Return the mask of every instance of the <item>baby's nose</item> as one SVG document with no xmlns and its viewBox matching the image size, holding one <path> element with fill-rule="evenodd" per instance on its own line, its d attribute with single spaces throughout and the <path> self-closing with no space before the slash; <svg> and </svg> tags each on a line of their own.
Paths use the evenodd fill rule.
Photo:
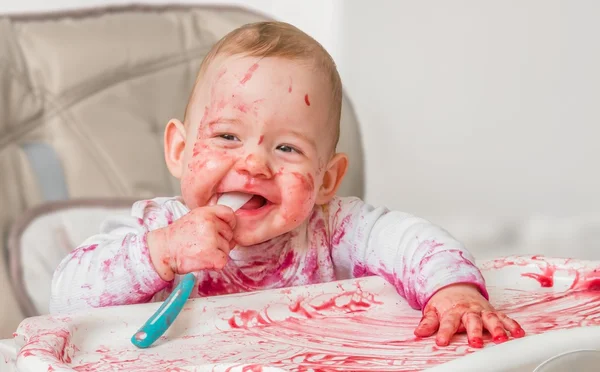
<svg viewBox="0 0 600 372">
<path fill-rule="evenodd" d="M 241 173 L 245 173 L 253 177 L 257 177 L 268 178 L 272 177 L 272 173 L 267 160 L 264 155 L 255 153 L 251 153 L 244 158 L 237 162 L 236 166 L 236 170 Z"/>
</svg>

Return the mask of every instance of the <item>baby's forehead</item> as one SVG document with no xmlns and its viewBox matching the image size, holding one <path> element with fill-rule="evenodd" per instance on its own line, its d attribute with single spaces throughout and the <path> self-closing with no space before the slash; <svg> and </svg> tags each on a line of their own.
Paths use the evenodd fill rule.
<svg viewBox="0 0 600 372">
<path fill-rule="evenodd" d="M 220 96 L 224 99 L 240 98 L 255 99 L 261 99 L 267 101 L 276 101 L 283 105 L 292 103 L 299 110 L 315 113 L 329 107 L 331 103 L 331 93 L 326 87 L 328 81 L 310 63 L 278 57 L 267 57 L 263 58 L 248 56 L 235 55 L 216 58 L 210 63 L 195 89 L 199 93 L 197 98 L 206 101 L 214 100 L 215 96 Z"/>
<path fill-rule="evenodd" d="M 238 116 L 242 118 L 241 122 L 250 122 L 249 118 L 273 124 L 277 127 L 282 123 L 297 127 L 303 127 L 317 137 L 328 136 L 329 132 L 335 133 L 330 119 L 331 95 L 328 89 L 324 89 L 324 78 L 310 63 L 277 57 L 268 57 L 264 58 L 236 55 L 232 56 L 220 56 L 211 62 L 202 78 L 202 103 L 213 109 L 220 107 L 219 112 L 228 116 Z"/>
<path fill-rule="evenodd" d="M 310 64 L 301 60 L 276 57 L 259 57 L 239 55 L 232 55 L 230 56 L 220 56 L 210 63 L 207 69 L 204 81 L 209 84 L 231 84 L 244 86 L 248 84 L 251 79 L 259 79 L 264 82 L 275 83 L 280 83 L 287 82 L 295 77 L 304 76 L 314 74 L 314 69 L 309 67 Z"/>
</svg>

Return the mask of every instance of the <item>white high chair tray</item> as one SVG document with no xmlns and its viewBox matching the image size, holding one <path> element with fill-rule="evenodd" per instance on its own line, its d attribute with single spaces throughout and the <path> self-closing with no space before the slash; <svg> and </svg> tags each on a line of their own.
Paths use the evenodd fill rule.
<svg viewBox="0 0 600 372">
<path fill-rule="evenodd" d="M 61 316 L 41 316 L 24 320 L 14 335 L 17 349 L 16 370 L 21 371 L 332 371 L 415 371 L 431 369 L 435 371 L 532 371 L 535 366 L 555 354 L 575 348 L 600 348 L 600 262 L 526 256 L 503 258 L 478 264 L 486 279 L 493 306 L 519 321 L 527 333 L 526 337 L 498 345 L 491 343 L 489 335 L 484 338 L 486 347 L 482 350 L 469 347 L 465 334 L 456 335 L 449 347 L 437 347 L 433 338 L 417 339 L 413 332 L 421 317 L 420 311 L 412 309 L 393 287 L 377 276 L 309 286 L 190 300 L 171 327 L 150 349 L 138 349 L 130 343 L 130 338 L 160 304 L 155 303 L 107 308 Z"/>
</svg>

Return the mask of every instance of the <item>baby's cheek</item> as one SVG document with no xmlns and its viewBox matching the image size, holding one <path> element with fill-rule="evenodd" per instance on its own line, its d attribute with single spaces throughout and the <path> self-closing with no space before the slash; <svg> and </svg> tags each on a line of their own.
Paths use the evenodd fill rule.
<svg viewBox="0 0 600 372">
<path fill-rule="evenodd" d="M 199 141 L 195 143 L 192 154 L 192 159 L 197 157 L 202 154 L 210 151 L 208 145 L 202 142 Z"/>
<path fill-rule="evenodd" d="M 210 172 L 218 170 L 222 165 L 229 162 L 229 157 L 221 153 L 217 152 L 212 152 L 208 153 L 202 154 L 191 159 L 191 160 L 188 164 L 188 169 L 187 169 L 189 176 L 193 178 L 197 178 L 206 179 L 207 173 L 205 172 Z"/>
<path fill-rule="evenodd" d="M 225 167 L 232 162 L 232 157 L 227 154 L 225 150 L 217 150 L 211 149 L 204 144 L 194 146 L 194 154 L 187 164 L 181 179 L 181 185 L 182 195 L 187 203 L 191 206 L 198 206 L 206 201 L 200 200 L 192 202 L 193 199 L 201 195 L 204 197 L 210 197 L 209 193 L 219 180 L 210 175 L 220 174 L 221 167 Z"/>
<path fill-rule="evenodd" d="M 301 195 L 306 198 L 309 198 L 310 200 L 314 200 L 314 177 L 310 173 L 304 174 L 297 172 L 292 172 L 289 177 L 291 178 L 290 185 L 295 194 Z"/>
<path fill-rule="evenodd" d="M 286 190 L 284 194 L 286 211 L 291 215 L 308 215 L 312 209 L 315 201 L 314 182 L 313 176 L 309 173 L 304 174 L 299 172 L 294 172 L 282 175 L 282 182 L 283 190 Z"/>
</svg>

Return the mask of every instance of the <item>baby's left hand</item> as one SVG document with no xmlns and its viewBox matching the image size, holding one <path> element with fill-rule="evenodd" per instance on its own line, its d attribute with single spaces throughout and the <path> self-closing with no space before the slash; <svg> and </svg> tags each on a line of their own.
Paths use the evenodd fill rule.
<svg viewBox="0 0 600 372">
<path fill-rule="evenodd" d="M 414 333 L 419 337 L 429 337 L 437 331 L 436 342 L 437 346 L 447 346 L 454 334 L 466 331 L 470 347 L 483 348 L 483 328 L 487 329 L 495 343 L 500 343 L 508 340 L 507 331 L 515 338 L 521 338 L 526 334 L 518 323 L 501 312 L 496 311 L 489 302 L 485 299 L 474 285 L 466 284 L 455 284 L 441 289 L 431 297 L 423 311 L 423 317 Z"/>
</svg>

